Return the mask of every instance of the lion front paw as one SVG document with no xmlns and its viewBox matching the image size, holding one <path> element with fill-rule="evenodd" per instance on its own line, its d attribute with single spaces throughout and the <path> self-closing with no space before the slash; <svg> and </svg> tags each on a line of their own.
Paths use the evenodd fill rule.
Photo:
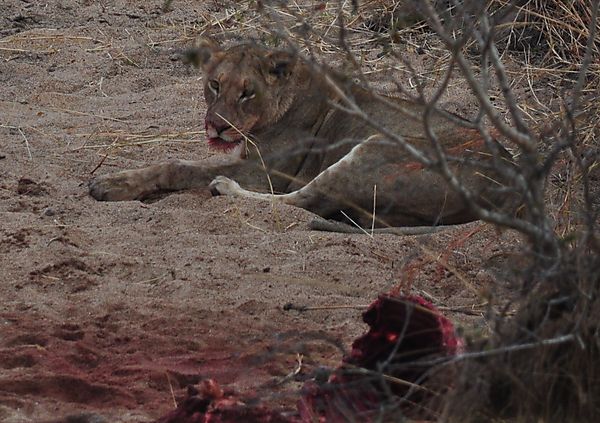
<svg viewBox="0 0 600 423">
<path fill-rule="evenodd" d="M 127 172 L 118 172 L 120 173 L 108 174 L 99 176 L 90 181 L 89 186 L 89 192 L 92 197 L 100 201 L 120 201 L 133 200 L 141 198 L 144 191 Z"/>
<path fill-rule="evenodd" d="M 236 182 L 224 176 L 216 176 L 209 185 L 210 192 L 213 196 L 224 195 L 230 195 L 228 196 L 238 195 L 242 191 L 240 185 Z"/>
</svg>

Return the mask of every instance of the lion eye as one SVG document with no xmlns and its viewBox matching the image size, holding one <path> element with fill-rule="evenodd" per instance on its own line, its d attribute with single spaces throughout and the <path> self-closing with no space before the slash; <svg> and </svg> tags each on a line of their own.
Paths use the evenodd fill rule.
<svg viewBox="0 0 600 423">
<path fill-rule="evenodd" d="M 220 86 L 219 82 L 215 80 L 210 80 L 208 84 L 209 88 L 216 94 L 218 94 Z"/>
<path fill-rule="evenodd" d="M 240 96 L 239 100 L 240 102 L 240 103 L 251 99 L 255 97 L 255 93 L 249 90 L 244 90 Z"/>
</svg>

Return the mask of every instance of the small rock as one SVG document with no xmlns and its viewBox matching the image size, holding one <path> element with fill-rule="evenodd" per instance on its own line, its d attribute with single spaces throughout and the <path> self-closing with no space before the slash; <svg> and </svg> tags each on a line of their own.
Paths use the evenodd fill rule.
<svg viewBox="0 0 600 423">
<path fill-rule="evenodd" d="M 54 216 L 56 213 L 54 209 L 49 207 L 47 208 L 45 208 L 43 212 L 43 215 L 48 216 Z"/>
</svg>

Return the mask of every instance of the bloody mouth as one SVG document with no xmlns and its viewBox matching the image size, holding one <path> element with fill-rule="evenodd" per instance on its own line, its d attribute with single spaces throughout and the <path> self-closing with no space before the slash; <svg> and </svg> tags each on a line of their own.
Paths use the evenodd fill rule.
<svg viewBox="0 0 600 423">
<path fill-rule="evenodd" d="M 240 144 L 241 140 L 230 141 L 226 141 L 218 137 L 213 138 L 208 138 L 208 144 L 210 148 L 224 152 L 228 152 L 232 150 Z"/>
</svg>

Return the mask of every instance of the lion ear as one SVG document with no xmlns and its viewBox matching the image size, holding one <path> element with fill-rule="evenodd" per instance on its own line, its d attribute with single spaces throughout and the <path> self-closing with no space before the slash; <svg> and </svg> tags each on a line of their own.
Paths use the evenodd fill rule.
<svg viewBox="0 0 600 423">
<path fill-rule="evenodd" d="M 292 73 L 298 57 L 292 53 L 284 51 L 274 51 L 267 54 L 266 58 L 267 62 L 267 69 L 268 77 L 274 81 L 277 80 L 287 79 Z"/>
<path fill-rule="evenodd" d="M 206 70 L 212 62 L 222 57 L 223 51 L 220 45 L 213 39 L 207 36 L 202 36 L 195 41 L 194 46 L 185 53 L 185 57 L 186 61 L 201 69 Z"/>
</svg>

